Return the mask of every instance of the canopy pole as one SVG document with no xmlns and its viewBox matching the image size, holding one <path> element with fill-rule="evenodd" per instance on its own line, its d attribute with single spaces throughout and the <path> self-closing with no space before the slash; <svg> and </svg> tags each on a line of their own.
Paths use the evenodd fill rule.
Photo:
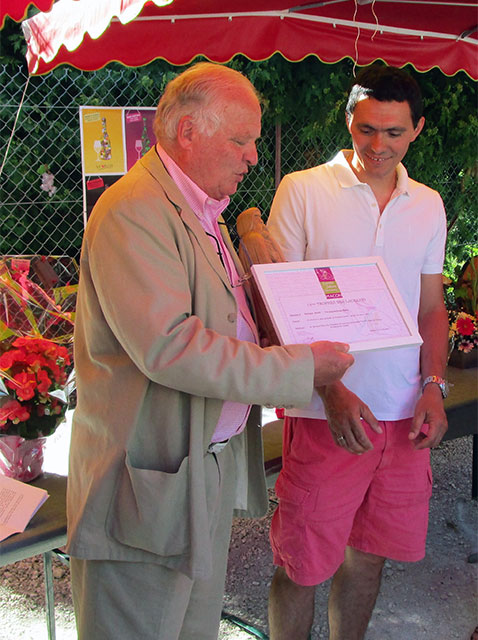
<svg viewBox="0 0 478 640">
<path fill-rule="evenodd" d="M 4 167 L 6 163 L 9 151 L 11 144 L 15 131 L 17 123 L 22 107 L 30 79 L 30 75 L 28 75 L 26 83 L 23 92 L 17 112 L 10 137 L 7 145 L 4 157 L 2 164 L 0 168 L 0 178 L 2 174 Z"/>
<path fill-rule="evenodd" d="M 281 180 L 281 123 L 279 119 L 277 119 L 275 125 L 275 189 L 277 189 Z"/>
</svg>

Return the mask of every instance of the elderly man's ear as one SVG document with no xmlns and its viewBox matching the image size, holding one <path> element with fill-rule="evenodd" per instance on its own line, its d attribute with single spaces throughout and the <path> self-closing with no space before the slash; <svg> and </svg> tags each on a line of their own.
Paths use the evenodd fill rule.
<svg viewBox="0 0 478 640">
<path fill-rule="evenodd" d="M 190 147 L 191 143 L 192 143 L 195 129 L 193 121 L 190 115 L 184 115 L 179 121 L 177 131 L 177 141 L 180 146 L 185 149 Z"/>
</svg>

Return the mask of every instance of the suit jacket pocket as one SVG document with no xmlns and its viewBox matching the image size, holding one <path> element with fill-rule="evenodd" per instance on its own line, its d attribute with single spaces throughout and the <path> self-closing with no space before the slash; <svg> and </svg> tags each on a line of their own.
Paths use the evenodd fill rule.
<svg viewBox="0 0 478 640">
<path fill-rule="evenodd" d="M 188 487 L 189 477 L 189 457 L 184 458 L 177 472 L 171 473 L 133 467 L 127 455 L 108 514 L 107 529 L 109 535 L 122 544 L 163 556 L 172 556 L 184 553 L 189 548 L 189 492 Z"/>
</svg>

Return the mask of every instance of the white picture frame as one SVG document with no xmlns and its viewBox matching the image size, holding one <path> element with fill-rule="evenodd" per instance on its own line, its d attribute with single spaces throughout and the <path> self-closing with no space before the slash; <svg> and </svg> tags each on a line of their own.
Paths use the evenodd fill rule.
<svg viewBox="0 0 478 640">
<path fill-rule="evenodd" d="M 317 260 L 251 265 L 251 271 L 281 344 L 309 343 L 320 340 L 344 342 L 350 344 L 350 353 L 389 348 L 419 346 L 423 342 L 416 326 L 388 269 L 380 255 L 360 258 L 328 260 Z"/>
</svg>

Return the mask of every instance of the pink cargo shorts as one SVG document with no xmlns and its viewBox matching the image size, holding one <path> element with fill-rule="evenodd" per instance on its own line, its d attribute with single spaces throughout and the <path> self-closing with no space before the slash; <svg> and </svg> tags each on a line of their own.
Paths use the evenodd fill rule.
<svg viewBox="0 0 478 640">
<path fill-rule="evenodd" d="M 342 563 L 347 545 L 359 550 L 399 561 L 416 561 L 424 558 L 428 519 L 428 509 L 432 483 L 429 449 L 416 451 L 408 437 L 412 419 L 380 423 L 383 433 L 378 435 L 364 422 L 365 431 L 374 446 L 373 450 L 358 456 L 352 454 L 335 444 L 326 420 L 302 418 L 286 418 L 284 428 L 283 467 L 275 486 L 279 503 L 272 520 L 270 535 L 275 564 L 284 567 L 289 577 L 299 585 L 318 585 L 332 576 Z"/>
</svg>

